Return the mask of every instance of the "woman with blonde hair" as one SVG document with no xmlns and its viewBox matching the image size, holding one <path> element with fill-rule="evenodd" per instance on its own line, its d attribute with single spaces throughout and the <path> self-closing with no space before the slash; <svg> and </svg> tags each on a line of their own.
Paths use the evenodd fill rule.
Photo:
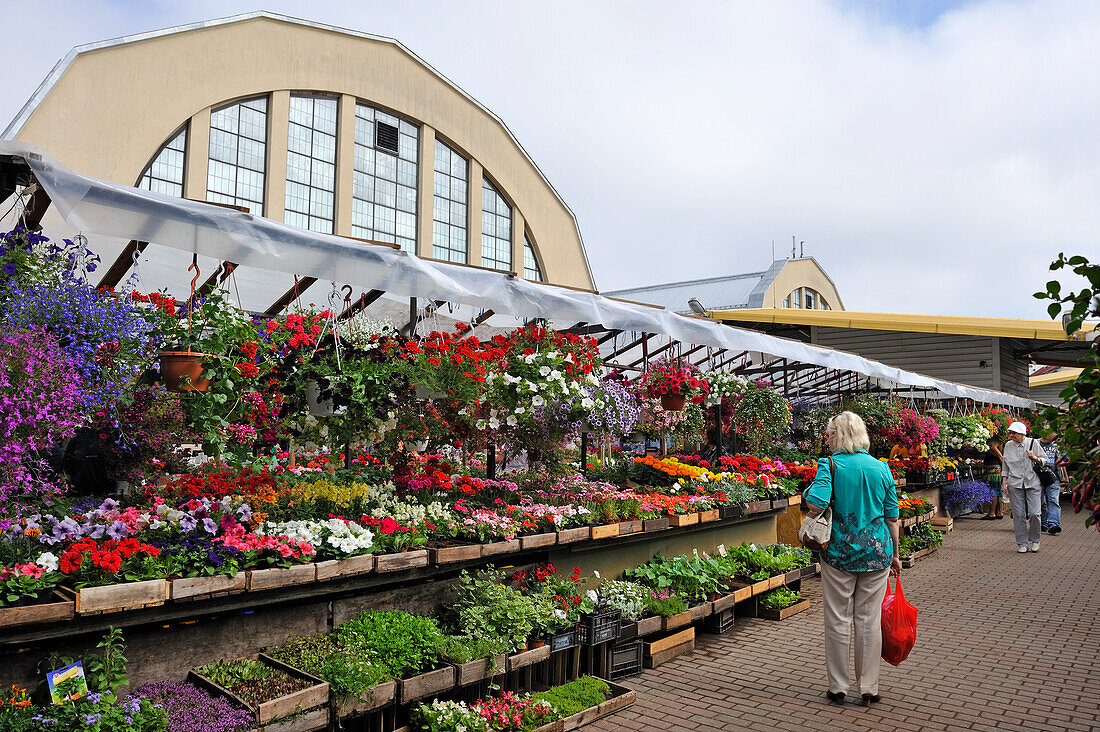
<svg viewBox="0 0 1100 732">
<path fill-rule="evenodd" d="M 817 516 L 831 505 L 833 518 L 830 543 L 822 554 L 822 576 L 824 600 L 826 665 L 829 684 L 827 695 L 832 702 L 842 703 L 849 689 L 849 647 L 854 633 L 856 678 L 864 707 L 879 701 L 878 682 L 881 657 L 881 605 L 888 577 L 899 573 L 901 568 L 898 552 L 899 512 L 896 484 L 887 465 L 869 454 L 869 440 L 865 424 L 859 415 L 846 411 L 829 420 L 826 437 L 832 456 L 819 460 L 817 476 L 804 495 L 810 515 Z"/>
</svg>

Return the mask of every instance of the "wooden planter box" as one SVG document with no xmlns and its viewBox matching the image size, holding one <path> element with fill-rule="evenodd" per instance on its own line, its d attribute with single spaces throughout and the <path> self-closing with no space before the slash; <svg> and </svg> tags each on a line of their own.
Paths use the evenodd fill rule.
<svg viewBox="0 0 1100 732">
<path fill-rule="evenodd" d="M 688 609 L 688 613 L 690 614 L 692 622 L 697 622 L 710 615 L 713 613 L 713 603 L 709 602 L 705 602 L 701 604 Z"/>
<path fill-rule="evenodd" d="M 643 531 L 643 521 L 639 520 L 632 520 L 628 521 L 623 521 L 619 522 L 619 535 L 621 536 L 644 532 Z"/>
<path fill-rule="evenodd" d="M 690 609 L 682 613 L 663 618 L 662 626 L 662 630 L 666 631 L 678 629 L 691 624 L 694 619 Z"/>
<path fill-rule="evenodd" d="M 249 591 L 259 591 L 295 585 L 310 584 L 316 580 L 316 564 L 297 565 L 285 568 L 273 568 L 249 571 Z"/>
<path fill-rule="evenodd" d="M 632 621 L 622 618 L 620 621 L 620 627 L 618 636 L 615 642 L 620 643 L 631 640 L 638 638 L 638 625 L 637 621 Z"/>
<path fill-rule="evenodd" d="M 820 567 L 818 563 L 814 563 L 800 569 L 802 578 L 816 575 L 820 571 Z"/>
<path fill-rule="evenodd" d="M 735 603 L 742 602 L 751 598 L 755 594 L 752 585 L 747 585 L 737 588 L 734 592 L 734 597 Z"/>
<path fill-rule="evenodd" d="M 788 498 L 790 506 L 798 505 L 802 503 L 802 494 L 796 493 Z"/>
<path fill-rule="evenodd" d="M 750 587 L 752 591 L 751 595 L 755 596 L 767 591 L 770 587 L 770 579 L 753 583 Z"/>
<path fill-rule="evenodd" d="M 911 557 L 901 559 L 903 568 L 910 568 L 914 566 L 917 559 L 921 558 L 936 551 L 940 548 L 937 546 L 931 547 L 914 552 Z"/>
<path fill-rule="evenodd" d="M 375 562 L 374 556 L 369 554 L 363 554 L 340 559 L 317 562 L 317 581 L 327 581 L 344 577 L 365 574 L 373 571 Z"/>
<path fill-rule="evenodd" d="M 735 592 L 722 596 L 711 603 L 712 605 L 713 613 L 717 614 L 735 605 L 738 600 Z"/>
<path fill-rule="evenodd" d="M 428 552 L 424 549 L 415 550 L 391 554 L 375 555 L 375 571 L 379 573 L 386 573 L 428 566 Z"/>
<path fill-rule="evenodd" d="M 454 688 L 456 679 L 456 668 L 449 665 L 442 668 L 398 681 L 398 687 L 400 703 L 405 704 Z"/>
<path fill-rule="evenodd" d="M 669 518 L 669 523 L 670 527 L 685 527 L 699 523 L 699 513 L 691 513 L 689 514 L 683 514 L 671 515 Z"/>
<path fill-rule="evenodd" d="M 168 582 L 164 578 L 144 581 L 84 588 L 72 590 L 75 614 L 88 614 L 136 609 L 163 605 L 168 598 Z"/>
<path fill-rule="evenodd" d="M 358 698 L 344 701 L 337 714 L 342 717 L 363 714 L 387 706 L 395 701 L 397 690 L 397 681 L 389 681 L 378 684 L 363 692 Z"/>
<path fill-rule="evenodd" d="M 192 669 L 188 678 L 211 691 L 234 700 L 241 706 L 251 712 L 256 723 L 260 725 L 268 725 L 275 721 L 302 711 L 328 705 L 330 688 L 329 683 L 262 654 L 246 657 L 250 660 L 259 660 L 263 663 L 278 669 L 293 677 L 310 682 L 311 686 L 296 692 L 256 705 L 250 705 L 235 694 L 202 675 L 197 669 Z M 323 708 L 321 717 L 327 724 L 328 710 Z M 292 726 L 287 729 L 297 729 Z M 289 720 L 295 722 L 301 720 Z"/>
<path fill-rule="evenodd" d="M 522 549 L 525 551 L 553 546 L 557 543 L 557 533 L 542 533 L 532 535 L 519 537 Z"/>
<path fill-rule="evenodd" d="M 737 505 L 719 506 L 719 514 L 721 519 L 727 519 L 740 518 L 745 515 L 745 506 L 737 504 Z"/>
<path fill-rule="evenodd" d="M 570 732 L 592 722 L 622 710 L 636 703 L 636 691 L 608 682 L 612 694 L 603 703 L 572 715 L 561 720 L 563 732 Z"/>
<path fill-rule="evenodd" d="M 664 618 L 661 616 L 653 616 L 649 617 L 643 617 L 636 621 L 637 631 L 637 636 L 640 637 L 651 635 L 662 630 Z"/>
<path fill-rule="evenodd" d="M 503 541 L 482 545 L 482 550 L 481 554 L 482 558 L 518 552 L 521 550 L 521 543 L 519 539 L 515 539 L 510 541 Z"/>
<path fill-rule="evenodd" d="M 259 727 L 257 732 L 317 732 L 317 730 L 325 729 L 329 723 L 329 709 L 321 708 L 303 714 L 294 718 L 276 722 Z"/>
<path fill-rule="evenodd" d="M 786 508 L 790 505 L 790 500 L 786 497 L 778 499 L 773 499 L 771 502 L 771 506 L 772 510 L 776 510 Z"/>
<path fill-rule="evenodd" d="M 507 654 L 501 654 L 493 658 L 484 658 L 461 664 L 453 664 L 456 676 L 456 685 L 461 687 L 470 685 L 499 674 L 505 673 L 507 662 Z"/>
<path fill-rule="evenodd" d="M 758 500 L 756 501 L 747 502 L 745 509 L 746 511 L 746 515 L 771 511 L 771 500 Z"/>
<path fill-rule="evenodd" d="M 541 647 L 521 652 L 508 656 L 506 666 L 507 671 L 510 672 L 523 668 L 548 659 L 550 655 L 550 647 L 545 645 Z"/>
<path fill-rule="evenodd" d="M 699 522 L 702 523 L 717 521 L 720 517 L 719 509 L 715 508 L 699 512 Z"/>
<path fill-rule="evenodd" d="M 169 579 L 169 598 L 175 601 L 203 598 L 246 591 L 248 587 L 248 572 L 240 571 L 233 577 L 226 575 L 218 575 L 203 577 Z"/>
<path fill-rule="evenodd" d="M 594 526 L 591 527 L 591 539 L 596 540 L 612 538 L 619 536 L 619 526 L 618 522 L 613 524 L 610 524 Z"/>
<path fill-rule="evenodd" d="M 659 518 L 657 519 L 648 519 L 643 521 L 643 532 L 647 533 L 667 530 L 670 525 L 669 518 Z"/>
<path fill-rule="evenodd" d="M 591 526 L 576 527 L 563 529 L 557 532 L 557 544 L 567 544 L 587 540 L 591 538 Z"/>
<path fill-rule="evenodd" d="M 759 608 L 758 615 L 759 617 L 772 620 L 783 620 L 791 616 L 806 610 L 810 608 L 810 601 L 806 599 L 795 604 L 777 611 L 771 610 L 763 607 Z"/>
<path fill-rule="evenodd" d="M 75 599 L 56 590 L 51 590 L 44 601 L 37 604 L 0 608 L 0 628 L 39 623 L 55 622 L 72 619 L 75 612 Z"/>
<path fill-rule="evenodd" d="M 801 580 L 802 574 L 802 568 L 792 570 L 784 575 L 784 584 L 787 584 Z"/>
<path fill-rule="evenodd" d="M 785 574 L 781 575 L 770 577 L 768 581 L 768 589 L 775 589 L 782 586 L 785 582 L 786 576 Z"/>
<path fill-rule="evenodd" d="M 648 668 L 655 668 L 679 656 L 694 651 L 695 635 L 695 630 L 692 626 L 684 630 L 651 642 L 644 643 L 644 665 Z"/>
<path fill-rule="evenodd" d="M 440 565 L 468 561 L 472 561 L 480 559 L 482 555 L 482 546 L 477 544 L 471 544 L 448 547 L 434 548 L 429 550 L 429 555 L 430 563 Z"/>
</svg>

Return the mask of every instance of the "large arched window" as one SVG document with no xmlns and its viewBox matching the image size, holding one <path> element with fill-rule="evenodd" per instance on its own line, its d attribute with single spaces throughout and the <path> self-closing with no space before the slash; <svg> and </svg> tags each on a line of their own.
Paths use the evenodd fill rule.
<svg viewBox="0 0 1100 732">
<path fill-rule="evenodd" d="M 489 268 L 506 271 L 512 271 L 512 219 L 511 208 L 493 185 L 487 179 L 483 179 L 482 194 L 483 201 L 482 222 L 482 265 Z"/>
<path fill-rule="evenodd" d="M 356 237 L 397 244 L 405 251 L 415 252 L 417 231 L 417 172 L 419 131 L 417 127 L 388 113 L 360 103 L 356 105 L 352 215 L 352 235 Z"/>
<path fill-rule="evenodd" d="M 432 258 L 464 264 L 468 261 L 467 219 L 468 203 L 468 165 L 467 160 L 437 138 L 435 144 L 433 208 L 433 237 Z"/>
<path fill-rule="evenodd" d="M 284 222 L 323 233 L 332 233 L 334 220 L 337 100 L 331 97 L 303 95 L 292 95 L 290 101 Z"/>
<path fill-rule="evenodd" d="M 524 278 L 528 280 L 543 282 L 543 277 L 536 253 L 528 235 L 525 231 L 524 236 Z"/>
<path fill-rule="evenodd" d="M 811 288 L 806 287 L 804 288 L 797 288 L 790 293 L 784 301 L 781 307 L 785 308 L 830 310 L 831 307 L 820 293 Z"/>
<path fill-rule="evenodd" d="M 170 140 L 163 145 L 140 176 L 138 183 L 139 188 L 172 196 L 183 197 L 184 171 L 188 127 L 186 123 Z"/>
<path fill-rule="evenodd" d="M 260 97 L 233 103 L 211 112 L 207 200 L 247 207 L 252 214 L 263 215 L 267 129 L 267 97 Z"/>
</svg>

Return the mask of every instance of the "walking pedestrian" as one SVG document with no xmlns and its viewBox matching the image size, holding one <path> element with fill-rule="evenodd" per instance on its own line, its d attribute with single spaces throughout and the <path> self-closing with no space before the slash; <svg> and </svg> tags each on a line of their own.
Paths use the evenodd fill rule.
<svg viewBox="0 0 1100 732">
<path fill-rule="evenodd" d="M 1047 455 L 1035 438 L 1027 438 L 1027 427 L 1021 422 L 1012 422 L 1008 429 L 1010 438 L 1003 448 L 1002 476 L 1008 492 L 1014 525 L 1014 530 L 1018 553 L 1038 552 L 1040 546 L 1042 484 L 1034 469 L 1034 463 L 1046 463 Z"/>
<path fill-rule="evenodd" d="M 1041 519 L 1041 529 L 1051 535 L 1056 535 L 1061 532 L 1060 519 L 1061 478 L 1067 461 L 1058 448 L 1056 441 L 1057 437 L 1054 432 L 1049 432 L 1043 439 L 1040 444 L 1046 454 L 1047 462 L 1052 468 L 1059 479 L 1049 486 L 1043 487 Z"/>
<path fill-rule="evenodd" d="M 983 465 L 991 468 L 987 480 L 994 493 L 988 514 L 982 517 L 983 520 L 1003 519 L 1002 502 L 1002 494 L 1003 490 L 1001 468 L 1004 456 L 992 437 L 988 442 L 988 449 L 983 459 Z"/>
<path fill-rule="evenodd" d="M 822 555 L 822 574 L 825 624 L 824 635 L 828 683 L 827 698 L 841 704 L 849 690 L 849 649 L 854 634 L 856 679 L 864 707 L 881 700 L 878 688 L 881 653 L 881 605 L 888 577 L 900 573 L 901 566 L 898 551 L 899 529 L 897 488 L 887 465 L 868 454 L 870 444 L 865 424 L 859 415 L 846 411 L 829 420 L 825 437 L 832 457 L 819 460 L 817 476 L 804 495 L 810 515 L 817 516 L 831 505 L 833 517 L 830 542 Z"/>
</svg>

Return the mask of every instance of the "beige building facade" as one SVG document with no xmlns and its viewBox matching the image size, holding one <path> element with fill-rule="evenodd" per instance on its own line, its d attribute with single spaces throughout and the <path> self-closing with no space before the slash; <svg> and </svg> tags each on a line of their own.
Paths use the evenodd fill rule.
<svg viewBox="0 0 1100 732">
<path fill-rule="evenodd" d="M 110 181 L 183 197 L 241 206 L 256 214 L 312 230 L 394 245 L 422 257 L 499 270 L 532 280 L 593 290 L 594 282 L 574 215 L 500 119 L 395 40 L 260 12 L 77 47 L 58 64 L 6 130 L 3 137 L 35 144 L 74 171 Z"/>
</svg>

